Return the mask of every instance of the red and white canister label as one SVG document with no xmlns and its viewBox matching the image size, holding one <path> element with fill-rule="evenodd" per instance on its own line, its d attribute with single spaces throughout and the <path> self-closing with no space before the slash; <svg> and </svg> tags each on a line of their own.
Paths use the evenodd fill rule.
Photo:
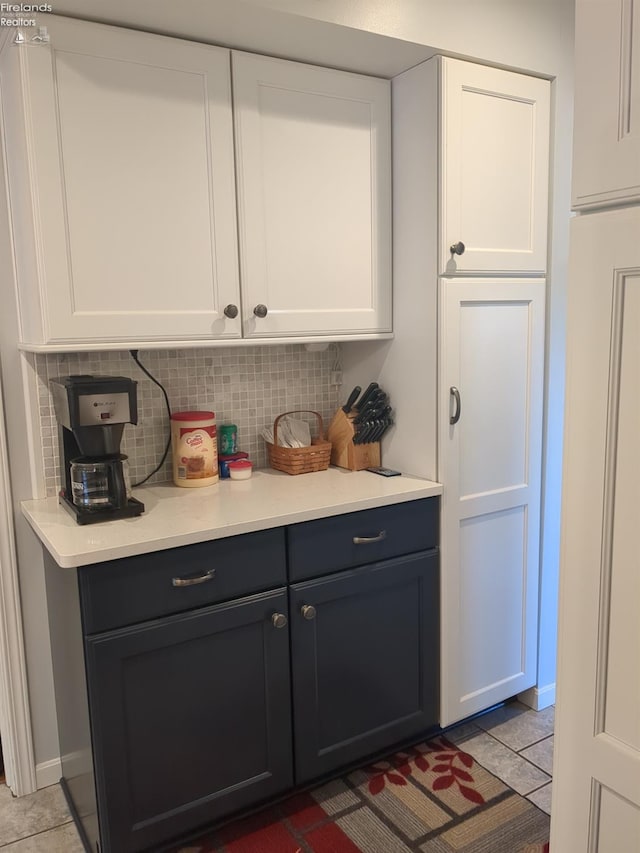
<svg viewBox="0 0 640 853">
<path fill-rule="evenodd" d="M 176 475 L 178 479 L 189 480 L 209 479 L 217 475 L 217 431 L 216 424 L 193 427 L 179 427 L 177 446 L 174 451 L 177 457 Z"/>
</svg>

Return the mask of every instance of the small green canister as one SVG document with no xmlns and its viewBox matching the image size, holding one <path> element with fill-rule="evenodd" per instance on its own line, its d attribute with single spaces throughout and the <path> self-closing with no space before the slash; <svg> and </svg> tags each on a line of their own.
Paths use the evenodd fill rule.
<svg viewBox="0 0 640 853">
<path fill-rule="evenodd" d="M 237 450 L 237 426 L 233 424 L 224 424 L 219 427 L 220 453 L 222 455 L 236 454 Z"/>
</svg>

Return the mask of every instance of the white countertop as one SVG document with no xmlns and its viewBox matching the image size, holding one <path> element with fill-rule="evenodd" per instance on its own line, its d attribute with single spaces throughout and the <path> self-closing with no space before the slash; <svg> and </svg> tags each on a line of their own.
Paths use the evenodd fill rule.
<svg viewBox="0 0 640 853">
<path fill-rule="evenodd" d="M 366 471 L 354 472 L 330 467 L 327 471 L 294 476 L 271 470 L 257 470 L 249 480 L 221 480 L 218 484 L 202 488 L 188 489 L 165 484 L 137 489 L 134 495 L 145 503 L 145 514 L 135 518 L 81 526 L 58 504 L 57 497 L 22 502 L 22 511 L 31 526 L 58 564 L 64 568 L 86 565 L 340 514 L 440 495 L 443 487 L 435 482 L 406 475 L 387 478 Z"/>
</svg>

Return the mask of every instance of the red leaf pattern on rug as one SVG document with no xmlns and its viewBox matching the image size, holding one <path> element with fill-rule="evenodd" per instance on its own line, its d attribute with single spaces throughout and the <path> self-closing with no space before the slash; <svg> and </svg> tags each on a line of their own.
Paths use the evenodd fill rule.
<svg viewBox="0 0 640 853">
<path fill-rule="evenodd" d="M 369 783 L 369 790 L 372 795 L 376 795 L 384 789 L 385 785 L 385 781 L 384 774 L 379 774 L 371 779 Z"/>
<path fill-rule="evenodd" d="M 383 791 L 387 783 L 394 785 L 407 785 L 406 778 L 411 775 L 413 766 L 422 772 L 426 772 L 430 769 L 434 774 L 439 774 L 432 784 L 432 791 L 446 790 L 456 784 L 461 795 L 471 802 L 479 805 L 485 802 L 481 794 L 474 788 L 469 786 L 475 782 L 473 775 L 462 767 L 457 766 L 456 762 L 467 768 L 472 768 L 474 759 L 441 736 L 428 744 L 428 748 L 424 752 L 414 748 L 408 752 L 397 753 L 390 761 L 378 762 L 370 766 L 367 771 L 371 776 L 368 786 L 370 793 L 375 796 Z M 432 768 L 426 755 L 432 755 L 437 762 Z"/>
<path fill-rule="evenodd" d="M 465 798 L 469 800 L 478 804 L 484 804 L 484 799 L 480 793 L 475 789 L 460 785 L 459 787 L 460 791 Z"/>
<path fill-rule="evenodd" d="M 429 762 L 425 759 L 423 755 L 419 755 L 415 760 L 415 765 L 420 771 L 425 772 L 429 769 Z"/>
<path fill-rule="evenodd" d="M 463 797 L 472 802 L 480 805 L 485 802 L 483 796 L 474 788 L 461 784 L 462 780 L 473 785 L 474 779 L 471 773 L 455 765 L 456 760 L 468 768 L 473 767 L 473 757 L 459 749 L 445 738 L 441 737 L 433 742 L 436 760 L 441 763 L 436 764 L 432 769 L 433 773 L 444 774 L 435 780 L 432 787 L 433 791 L 442 790 L 450 787 L 455 783 Z"/>
<path fill-rule="evenodd" d="M 467 768 L 471 768 L 473 764 L 473 760 L 472 756 L 468 754 L 461 751 L 459 753 L 459 757 L 461 761 Z"/>
<path fill-rule="evenodd" d="M 407 785 L 406 778 L 413 773 L 412 764 L 424 772 L 429 769 L 429 763 L 422 752 L 414 747 L 407 751 L 400 752 L 393 756 L 391 761 L 378 762 L 365 769 L 371 776 L 368 786 L 371 795 L 377 795 L 384 789 L 386 782 L 395 785 Z"/>
<path fill-rule="evenodd" d="M 433 784 L 433 790 L 442 790 L 450 787 L 454 783 L 455 779 L 452 775 L 448 776 L 441 776 L 436 779 Z"/>
<path fill-rule="evenodd" d="M 457 767 L 451 767 L 451 771 L 456 777 L 462 781 L 470 782 L 474 781 L 472 776 L 468 772 Z"/>
</svg>

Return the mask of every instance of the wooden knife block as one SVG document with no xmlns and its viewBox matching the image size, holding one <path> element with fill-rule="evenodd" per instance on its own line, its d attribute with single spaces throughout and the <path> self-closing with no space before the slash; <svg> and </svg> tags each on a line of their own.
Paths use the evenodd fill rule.
<svg viewBox="0 0 640 853">
<path fill-rule="evenodd" d="M 332 465 L 355 471 L 381 465 L 380 441 L 354 445 L 353 440 L 356 430 L 352 420 L 356 417 L 357 411 L 347 414 L 340 408 L 336 413 L 329 426 L 327 436 L 332 445 L 330 461 Z"/>
</svg>

